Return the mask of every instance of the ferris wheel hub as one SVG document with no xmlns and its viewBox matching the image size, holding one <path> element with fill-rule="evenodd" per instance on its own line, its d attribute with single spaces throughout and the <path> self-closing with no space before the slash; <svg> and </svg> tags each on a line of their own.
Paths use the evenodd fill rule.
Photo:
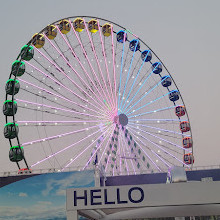
<svg viewBox="0 0 220 220">
<path fill-rule="evenodd" d="M 119 124 L 123 126 L 126 126 L 128 123 L 128 117 L 124 114 L 120 114 L 119 117 Z"/>
</svg>

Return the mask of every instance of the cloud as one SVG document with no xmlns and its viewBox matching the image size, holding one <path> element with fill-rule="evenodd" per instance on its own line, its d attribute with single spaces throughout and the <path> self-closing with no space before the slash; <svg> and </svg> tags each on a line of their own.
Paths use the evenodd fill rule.
<svg viewBox="0 0 220 220">
<path fill-rule="evenodd" d="M 27 197 L 29 196 L 25 193 L 21 192 L 19 193 L 19 197 Z"/>
<path fill-rule="evenodd" d="M 0 219 L 9 220 L 13 219 L 14 220 L 37 220 L 42 219 L 46 220 L 57 219 L 61 220 L 66 218 L 65 208 L 63 204 L 63 206 L 57 206 L 53 207 L 46 205 L 46 206 L 42 204 L 48 203 L 49 204 L 51 202 L 43 201 L 39 201 L 34 205 L 33 206 L 26 208 L 28 207 L 15 206 L 17 207 L 0 207 Z"/>
<path fill-rule="evenodd" d="M 56 191 L 56 195 L 61 196 L 66 196 L 66 190 L 65 189 L 61 189 Z"/>
<path fill-rule="evenodd" d="M 69 175 L 65 178 L 61 179 L 52 179 L 48 180 L 46 185 L 46 189 L 43 190 L 42 193 L 43 196 L 48 196 L 52 190 L 56 189 L 55 188 L 55 187 L 59 188 L 56 190 L 56 195 L 64 196 L 67 194 L 63 192 L 68 188 L 73 187 L 71 188 L 78 187 L 83 187 L 93 183 L 94 181 L 94 176 L 93 171 L 86 171 L 82 172 L 75 172 Z"/>
<path fill-rule="evenodd" d="M 41 205 L 52 205 L 52 202 L 48 201 L 38 201 L 37 203 Z"/>
</svg>

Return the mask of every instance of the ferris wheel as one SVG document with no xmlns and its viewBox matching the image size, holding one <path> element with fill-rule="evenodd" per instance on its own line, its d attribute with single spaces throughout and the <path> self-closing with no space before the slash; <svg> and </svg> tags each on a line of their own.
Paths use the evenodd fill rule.
<svg viewBox="0 0 220 220">
<path fill-rule="evenodd" d="M 6 97 L 3 107 L 6 123 L 4 127 L 4 135 L 10 142 L 9 159 L 17 164 L 18 168 L 27 170 L 53 168 L 64 171 L 74 167 L 81 170 L 97 165 L 109 175 L 122 175 L 139 174 L 146 171 L 153 172 L 166 172 L 171 166 L 183 166 L 189 169 L 194 162 L 192 135 L 188 115 L 181 95 L 172 77 L 160 59 L 140 38 L 127 29 L 113 22 L 104 19 L 82 16 L 62 19 L 47 26 L 41 31 L 33 35 L 32 39 L 22 47 L 17 59 L 13 62 L 10 75 L 5 87 Z"/>
</svg>

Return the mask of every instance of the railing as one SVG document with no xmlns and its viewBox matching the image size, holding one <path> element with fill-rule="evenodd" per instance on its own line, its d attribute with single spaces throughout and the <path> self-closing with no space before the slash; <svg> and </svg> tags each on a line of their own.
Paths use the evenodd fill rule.
<svg viewBox="0 0 220 220">
<path fill-rule="evenodd" d="M 23 171 L 23 173 L 19 173 L 18 171 L 10 171 L 0 172 L 0 177 L 16 176 L 25 175 L 40 174 L 53 173 L 57 173 L 62 171 L 58 168 L 51 168 L 49 169 L 43 169 L 35 170 L 31 170 L 31 172 L 27 171 Z M 105 173 L 105 176 L 116 176 L 127 175 L 144 174 L 159 173 L 159 171 L 157 170 L 147 169 L 145 170 L 141 170 L 138 172 L 131 171 L 127 172 L 128 171 L 118 172 L 119 171 Z M 211 165 L 207 166 L 201 166 L 193 167 L 192 170 L 203 170 L 216 169 L 220 169 L 220 165 Z M 79 166 L 75 167 L 70 167 L 66 168 L 63 172 L 78 171 L 82 171 L 84 167 L 82 166 Z M 87 167 L 86 170 L 94 170 L 95 168 L 96 167 L 91 165 Z"/>
</svg>

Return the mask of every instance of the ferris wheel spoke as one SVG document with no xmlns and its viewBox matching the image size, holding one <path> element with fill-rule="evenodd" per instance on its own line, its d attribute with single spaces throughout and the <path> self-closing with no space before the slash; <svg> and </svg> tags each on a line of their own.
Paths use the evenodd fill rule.
<svg viewBox="0 0 220 220">
<path fill-rule="evenodd" d="M 138 144 L 138 145 L 140 148 L 151 162 L 157 169 L 157 170 L 161 172 L 162 171 L 160 167 L 158 167 L 158 166 L 152 159 L 148 154 L 143 148 L 142 146 L 141 148 L 142 144 L 144 146 L 146 145 L 138 138 L 139 139 L 134 141 L 138 142 L 136 143 L 141 142 L 141 144 Z M 134 129 L 130 129 L 130 133 L 135 137 L 137 137 L 137 135 L 136 135 L 131 131 Z M 135 130 L 133 131 L 136 133 L 137 133 Z M 145 163 L 144 164 L 145 166 Z"/>
<path fill-rule="evenodd" d="M 56 135 L 52 136 L 39 139 L 27 142 L 22 144 L 22 146 L 27 146 L 42 142 L 53 140 L 55 139 L 64 137 L 68 135 L 75 134 L 81 132 L 88 131 L 90 129 L 96 128 L 100 126 L 98 125 L 94 125 L 96 126 L 93 126 L 81 129 L 78 130 L 65 133 L 63 133 Z"/>
<path fill-rule="evenodd" d="M 72 66 L 67 59 L 63 54 L 63 53 L 59 51 L 51 41 L 45 36 L 49 42 L 55 49 L 60 55 L 64 60 L 66 63 L 68 67 L 70 67 L 73 72 L 77 75 L 81 82 L 84 87 L 85 84 L 89 90 L 99 99 L 100 103 L 98 102 L 91 96 L 86 92 L 85 87 L 84 89 L 81 87 L 70 77 L 62 70 L 55 61 L 52 61 L 43 54 L 40 50 L 36 48 L 39 53 L 53 65 L 67 78 L 70 82 L 77 86 L 77 87 L 82 94 L 85 94 L 90 98 L 102 108 L 106 106 L 103 105 L 103 103 L 90 87 L 80 75 Z M 44 51 L 49 55 L 47 51 L 45 49 Z M 101 93 L 100 96 L 102 97 Z M 52 60 L 52 57 L 51 58 Z M 84 85 L 83 84 L 84 82 Z"/>
<path fill-rule="evenodd" d="M 149 128 L 154 129 L 155 129 L 161 132 L 162 131 L 175 134 L 182 136 L 189 136 L 186 134 L 182 134 L 182 133 L 169 130 L 157 127 L 150 126 L 136 123 L 137 124 L 133 123 L 129 123 L 129 126 L 131 124 L 140 126 Z"/>
<path fill-rule="evenodd" d="M 92 66 L 92 65 L 85 50 L 85 48 L 84 48 L 82 43 L 73 26 L 71 22 L 70 23 L 71 27 L 79 43 L 85 57 L 88 63 L 93 74 L 98 82 L 101 89 L 105 98 L 104 100 L 109 101 L 109 103 L 111 103 L 110 101 L 112 100 L 108 100 L 108 98 L 103 88 L 102 84 L 101 84 L 99 79 L 93 67 Z M 98 88 L 97 90 L 99 91 Z"/>
<path fill-rule="evenodd" d="M 116 82 L 116 73 L 115 60 L 116 62 L 115 57 L 115 49 L 113 35 L 113 27 L 111 24 L 111 40 L 112 52 L 112 56 L 113 72 L 114 83 L 115 95 L 115 101 L 116 109 L 118 105 L 117 102 L 117 90 L 116 85 L 117 87 Z"/>
<path fill-rule="evenodd" d="M 135 115 L 133 115 L 127 118 L 130 118 L 128 119 L 132 118 L 144 115 L 149 114 L 153 114 L 163 111 L 169 110 L 173 108 L 175 108 L 175 106 L 172 106 L 168 107 L 162 108 L 147 112 L 142 113 Z M 134 109 L 133 112 L 135 112 Z"/>
<path fill-rule="evenodd" d="M 100 97 L 104 97 L 103 96 L 98 89 L 92 79 L 89 75 L 88 73 L 82 64 L 77 56 L 73 50 L 72 46 L 70 44 L 65 38 L 61 32 L 57 26 L 57 28 L 58 30 L 63 39 L 68 46 L 71 51 L 73 56 L 74 56 L 75 60 L 76 58 L 77 60 L 80 65 L 82 69 L 86 75 L 87 76 L 86 78 L 87 80 L 87 77 L 89 78 L 93 85 L 96 89 L 100 96 Z M 74 69 L 74 71 L 77 75 L 85 84 L 96 97 L 98 100 L 99 98 L 100 103 L 104 104 L 103 103 L 103 101 L 101 101 L 99 97 L 90 87 L 82 78 L 78 73 L 78 71 L 77 73 Z M 105 99 L 103 98 L 102 98 L 103 100 Z M 73 68 L 72 66 L 71 68 Z"/>
<path fill-rule="evenodd" d="M 79 112 L 71 110 L 60 108 L 53 106 L 43 104 L 39 103 L 31 102 L 26 100 L 16 99 L 16 101 L 24 103 L 27 103 L 33 105 L 44 107 L 51 109 L 60 110 L 60 111 L 69 112 L 76 114 L 83 115 L 87 116 L 92 117 L 103 119 L 104 118 L 103 116 L 99 116 L 85 113 L 83 112 Z"/>
<path fill-rule="evenodd" d="M 97 141 L 101 138 L 101 136 L 105 135 L 108 131 L 109 133 L 109 131 L 111 127 L 107 128 L 100 136 L 97 137 L 99 138 L 97 138 L 88 146 L 82 151 L 78 154 L 77 155 L 77 156 L 66 165 L 64 166 L 66 167 L 63 167 L 62 171 L 68 167 L 76 160 L 83 154 L 87 151 L 88 151 L 91 146 Z M 87 164 L 86 164 L 83 169 L 83 170 L 85 169 Z"/>
<path fill-rule="evenodd" d="M 121 109 L 123 111 L 123 113 L 126 108 L 124 109 L 125 104 L 126 106 L 126 102 L 130 96 L 130 95 L 133 90 L 132 91 L 134 84 L 135 86 L 135 83 L 140 73 L 145 62 L 145 61 L 146 60 L 142 61 L 142 63 L 135 77 L 131 87 L 130 88 L 130 89 L 126 97 L 123 105 Z M 130 103 L 133 99 L 129 102 Z M 128 103 L 127 105 L 129 105 Z"/>
<path fill-rule="evenodd" d="M 81 123 L 85 124 L 94 123 L 98 123 L 102 122 L 99 120 L 95 120 L 85 121 L 87 120 L 81 121 L 55 121 L 57 120 L 49 121 L 43 121 L 41 120 L 37 121 L 33 121 L 28 120 L 24 121 L 15 121 L 18 123 L 22 125 L 22 124 L 26 124 L 27 127 L 30 123 L 31 126 L 35 126 L 39 125 L 44 126 L 59 126 L 60 123 L 60 126 L 63 126 L 63 124 L 66 126 L 68 126 L 69 123 L 69 126 L 76 126 L 78 125 L 74 123 L 78 123 L 82 124 Z"/>
<path fill-rule="evenodd" d="M 53 157 L 56 156 L 56 155 L 61 153 L 69 149 L 85 140 L 96 134 L 96 133 L 100 132 L 99 128 L 97 131 L 89 135 L 84 138 L 83 138 L 80 140 L 64 148 L 61 149 L 63 150 L 60 150 L 54 153 L 43 159 L 39 161 L 34 164 L 31 165 L 31 167 L 33 167 L 40 164 L 40 163 L 44 162 Z"/>
<path fill-rule="evenodd" d="M 125 45 L 126 33 L 127 32 L 124 32 L 123 45 L 123 47 L 121 59 L 121 63 L 120 78 L 119 84 L 118 97 L 118 103 L 117 101 L 118 105 L 118 112 L 119 110 L 120 99 L 121 87 L 122 76 L 123 68 L 123 64 L 124 58 L 123 60 L 124 56 Z"/>
<path fill-rule="evenodd" d="M 87 108 L 87 105 L 84 106 L 80 104 L 77 102 L 75 102 L 69 99 L 61 94 L 60 93 L 56 94 L 50 91 L 45 89 L 45 88 L 40 87 L 34 84 L 21 79 L 19 80 L 22 82 L 23 82 L 28 85 L 33 86 L 31 87 L 36 88 L 40 91 L 43 91 L 50 95 L 54 96 L 66 101 L 67 103 L 71 103 L 75 105 L 84 109 L 86 109 L 90 111 L 96 112 L 98 114 L 104 114 L 102 113 L 97 112 L 97 110 L 89 108 L 88 106 Z M 69 107 L 57 102 L 55 102 L 47 98 L 46 99 L 48 100 L 64 107 L 71 109 L 72 109 L 74 108 L 69 108 Z M 38 94 L 34 94 L 38 96 L 40 95 Z M 56 92 L 53 88 L 52 90 Z M 49 88 L 51 89 L 51 85 Z M 27 88 L 26 91 L 28 92 Z M 32 93 L 33 95 L 33 92 Z"/>
<path fill-rule="evenodd" d="M 161 147 L 157 144 L 153 142 L 149 139 L 142 135 L 138 134 L 138 136 L 139 136 L 147 141 L 161 150 L 167 154 L 168 154 L 174 159 L 178 161 L 182 164 L 187 166 L 188 168 L 189 166 L 183 162 L 181 161 L 183 160 L 181 160 L 168 151 Z M 133 130 L 136 132 L 134 129 Z"/>
<path fill-rule="evenodd" d="M 134 51 L 133 52 L 129 67 L 128 73 L 127 74 L 126 81 L 124 87 L 121 101 L 119 107 L 121 110 L 121 105 L 123 104 L 123 100 L 127 85 L 131 69 L 133 62 L 134 57 L 138 43 L 138 42 L 137 40 Z"/>
<path fill-rule="evenodd" d="M 120 141 L 121 140 L 118 141 L 119 145 L 119 151 L 118 152 L 119 164 L 120 174 L 122 172 L 121 169 L 121 163 L 122 163 L 121 159 L 122 151 L 122 147 Z"/>
<path fill-rule="evenodd" d="M 178 122 L 179 123 L 180 122 L 179 119 L 160 119 L 162 118 L 158 119 L 144 118 L 146 119 L 137 119 L 140 121 L 154 121 L 158 123 L 162 122 L 160 121 L 171 122 Z M 138 121 L 135 119 L 131 119 L 128 121 Z"/>
<path fill-rule="evenodd" d="M 133 160 L 131 155 L 130 150 L 129 150 L 124 137 L 120 137 L 122 138 L 124 143 L 124 147 L 125 151 L 129 152 L 129 156 L 131 161 L 131 164 L 133 168 L 134 173 L 136 176 L 136 173 L 134 165 L 132 160 Z M 126 157 L 126 155 L 124 156 Z M 126 159 L 127 158 L 125 158 L 125 159 Z"/>
<path fill-rule="evenodd" d="M 166 160 L 162 155 L 160 155 L 154 151 L 154 150 L 149 147 L 147 147 L 149 151 L 151 151 L 158 159 L 159 157 L 159 161 L 160 159 L 169 169 L 171 167 L 169 163 L 171 163 L 171 162 Z M 139 142 L 140 141 L 145 145 L 143 146 L 147 146 L 146 143 L 142 142 L 139 138 Z M 158 160 L 155 161 L 158 162 Z M 138 134 L 137 131 L 136 133 Z"/>
<path fill-rule="evenodd" d="M 80 111 L 73 108 L 74 107 L 69 107 L 67 106 L 50 99 L 42 95 L 42 96 L 36 93 L 21 88 L 21 90 L 23 90 L 29 93 L 38 97 L 42 97 L 41 98 L 53 103 L 59 106 L 61 106 L 71 111 L 80 112 Z M 86 105 L 85 107 L 80 105 L 77 105 L 83 108 L 83 112 L 86 112 L 85 108 L 86 109 L 94 112 L 98 115 L 100 115 L 100 118 L 106 118 L 106 117 L 110 119 L 112 116 L 111 114 L 104 112 L 98 112 L 89 108 Z M 49 113 L 72 118 L 76 118 L 74 117 L 65 115 L 57 114 L 57 110 L 55 108 L 55 113 L 52 112 L 47 110 L 43 111 L 45 110 L 39 110 L 41 111 L 49 114 Z M 41 108 L 42 107 L 38 106 L 38 109 L 32 109 L 27 107 L 27 104 L 25 104 L 25 106 L 26 107 L 18 105 L 20 106 L 19 107 L 28 109 L 33 110 L 37 110 Z M 52 107 L 51 109 L 53 109 Z"/>
<path fill-rule="evenodd" d="M 109 140 L 108 140 L 104 149 L 101 156 L 99 162 L 98 160 L 98 165 L 101 165 L 102 159 L 104 155 L 105 153 L 106 155 L 106 150 L 110 141 L 110 137 Z M 102 163 L 102 165 L 103 165 L 103 164 Z"/>
<path fill-rule="evenodd" d="M 72 101 L 60 92 L 58 91 L 51 85 L 46 84 L 46 82 L 42 81 L 46 79 L 44 78 L 41 80 L 40 80 L 32 75 L 26 71 L 26 74 L 37 81 L 41 84 L 42 84 L 46 87 L 50 89 L 55 92 L 52 92 L 44 88 L 38 86 L 34 84 L 24 80 L 20 79 L 18 80 L 25 83 L 26 85 L 26 91 L 28 92 L 27 88 L 31 85 L 32 88 L 33 86 L 33 89 L 38 89 L 39 92 L 44 91 L 42 92 L 46 92 L 48 95 L 52 95 L 62 99 L 66 101 L 71 103 L 71 102 L 75 104 L 76 103 L 76 105 L 80 105 L 75 102 Z M 60 88 L 57 89 L 60 90 Z"/>
<path fill-rule="evenodd" d="M 175 149 L 172 148 L 167 146 L 163 146 L 164 147 L 165 147 L 171 151 L 176 153 L 178 154 L 182 154 L 183 150 L 186 150 L 180 146 L 168 141 L 157 136 L 155 136 L 156 138 L 157 138 L 164 141 L 165 142 L 166 142 L 176 147 Z M 138 134 L 140 134 L 140 132 L 141 132 L 150 136 L 154 136 L 155 135 L 151 134 L 154 132 L 148 132 L 144 130 L 137 128 L 133 126 L 129 125 L 131 128 L 136 129 Z M 176 150 L 177 146 L 179 149 L 180 147 L 182 151 L 180 152 L 180 150 L 179 152 L 177 148 Z M 159 143 L 163 142 L 161 141 L 159 141 Z M 190 154 L 190 150 L 188 150 L 189 152 Z M 159 144 L 161 145 L 161 146 L 163 145 Z"/>
<path fill-rule="evenodd" d="M 165 97 L 169 95 L 171 93 L 169 90 L 169 92 L 153 100 L 152 100 L 144 105 L 143 105 L 140 107 L 134 110 L 137 111 L 151 104 L 152 104 L 157 101 L 160 100 L 160 99 Z M 144 98 L 151 92 L 152 92 L 154 88 L 157 88 L 155 87 L 159 85 L 157 84 L 156 86 L 152 88 L 149 92 L 145 93 L 145 95 L 140 99 L 125 112 L 127 113 L 129 111 L 131 112 L 129 114 L 126 115 L 128 115 L 132 114 L 132 111 L 131 111 L 130 110 L 135 106 Z"/>
<path fill-rule="evenodd" d="M 152 153 L 167 167 L 169 168 L 171 167 L 169 163 L 171 162 L 169 161 L 168 161 L 162 156 L 157 153 L 152 149 L 148 146 L 147 148 L 147 144 L 143 142 L 139 137 L 138 139 L 143 145 L 144 146 Z M 134 130 L 132 129 L 138 136 L 142 136 L 138 134 L 135 130 L 134 128 Z M 158 166 L 159 168 L 163 170 L 163 168 Z M 156 163 L 158 163 L 158 160 L 156 160 Z"/>
<path fill-rule="evenodd" d="M 108 77 L 108 80 L 110 88 L 111 95 L 113 103 L 114 108 L 116 108 L 115 100 L 113 94 L 113 87 L 111 83 L 109 71 L 106 57 L 106 54 L 103 41 L 101 34 L 101 30 L 100 27 L 99 22 L 98 20 L 98 25 L 100 40 L 101 40 L 102 50 L 105 62 L 106 69 Z"/>
<path fill-rule="evenodd" d="M 148 80 L 152 74 L 154 70 L 155 70 L 158 65 L 150 72 L 150 73 L 146 78 L 142 84 L 141 85 L 137 92 L 136 92 L 130 101 L 130 103 L 128 104 L 127 105 L 124 110 L 125 111 L 129 105 L 133 100 L 140 91 L 145 84 Z M 160 80 L 158 84 L 151 89 L 150 90 L 150 91 L 145 94 L 144 97 L 140 96 L 141 97 L 143 98 L 138 98 L 138 100 L 132 107 L 132 108 L 141 100 L 146 96 L 152 91 L 159 85 L 163 82 Z M 131 107 L 126 111 L 127 113 L 131 108 Z M 164 78 L 163 81 L 165 80 Z"/>
<path fill-rule="evenodd" d="M 125 164 L 124 171 L 127 171 L 127 175 L 129 175 L 129 169 L 128 165 L 127 160 L 125 157 L 126 157 L 124 143 L 123 145 L 122 137 L 120 138 L 121 140 L 121 144 L 122 152 L 124 156 L 124 164 Z"/>
<path fill-rule="evenodd" d="M 137 129 L 144 132 L 151 136 L 152 136 L 163 141 L 172 145 L 185 151 L 188 151 L 190 154 L 191 150 L 190 149 L 186 149 L 181 146 L 174 143 L 158 136 L 146 131 L 144 131 L 140 129 Z M 134 123 L 129 123 L 129 126 L 134 127 L 136 130 L 137 127 L 130 125 Z M 166 132 L 168 131 L 166 130 L 165 130 Z M 139 125 L 141 126 L 140 123 Z M 148 126 L 143 126 L 146 127 Z M 159 127 L 158 129 L 160 129 Z"/>
<path fill-rule="evenodd" d="M 49 78 L 57 84 L 65 89 L 76 96 L 78 98 L 81 100 L 83 100 L 83 101 L 88 103 L 98 109 L 99 109 L 96 105 L 90 102 L 86 99 L 75 93 L 75 92 L 68 88 L 64 85 L 58 81 L 54 79 L 52 79 L 54 78 L 50 76 L 45 73 L 33 65 L 26 61 L 27 64 L 36 70 L 41 73 L 45 76 Z"/>
<path fill-rule="evenodd" d="M 101 74 L 104 85 L 105 86 L 109 101 L 110 104 L 113 110 L 115 108 L 110 95 L 109 91 L 107 87 L 106 82 L 104 78 L 104 76 L 102 70 L 100 66 L 100 63 L 99 63 L 97 55 L 94 44 L 91 38 L 88 28 L 84 19 L 83 20 L 87 34 L 91 44 L 92 50 L 94 54 L 98 67 L 99 70 Z"/>
<path fill-rule="evenodd" d="M 109 131 L 100 144 L 96 149 L 87 162 L 84 167 L 83 170 L 86 169 L 86 168 L 89 164 L 96 154 L 98 150 L 101 150 L 99 149 L 103 146 L 102 145 L 109 135 L 109 138 L 113 133 L 114 129 L 110 129 L 113 131 Z M 100 136 L 100 137 L 95 140 L 97 141 L 103 136 Z M 113 126 L 110 127 L 113 128 Z"/>
</svg>

